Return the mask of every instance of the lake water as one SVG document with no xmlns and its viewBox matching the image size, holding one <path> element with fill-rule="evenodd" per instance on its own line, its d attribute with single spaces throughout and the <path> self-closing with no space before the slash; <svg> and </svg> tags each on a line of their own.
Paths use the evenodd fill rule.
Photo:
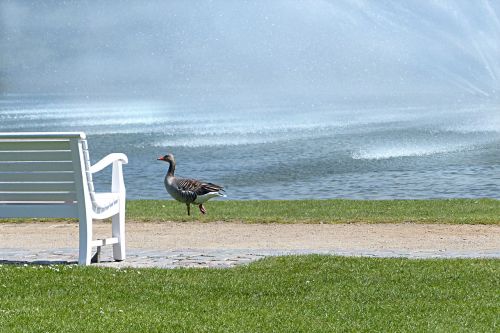
<svg viewBox="0 0 500 333">
<path fill-rule="evenodd" d="M 314 104 L 295 102 L 238 106 L 172 104 L 168 102 L 143 99 L 130 100 L 121 98 L 94 99 L 54 96 L 5 95 L 0 98 L 0 131 L 82 131 L 87 133 L 93 164 L 108 153 L 123 152 L 129 156 L 129 164 L 124 168 L 128 199 L 170 199 L 163 187 L 163 178 L 168 165 L 155 159 L 167 153 L 173 153 L 177 161 L 177 174 L 225 185 L 229 199 L 293 199 L 326 198 L 382 199 L 437 198 L 474 198 L 485 197 L 500 198 L 500 109 L 497 103 L 454 103 L 426 105 L 399 105 L 395 103 L 322 103 Z M 97 176 L 98 189 L 104 190 L 109 184 L 109 171 Z"/>
</svg>

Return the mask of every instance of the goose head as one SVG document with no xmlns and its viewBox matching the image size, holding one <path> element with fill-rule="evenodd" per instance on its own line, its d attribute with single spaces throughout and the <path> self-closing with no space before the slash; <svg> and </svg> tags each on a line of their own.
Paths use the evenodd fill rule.
<svg viewBox="0 0 500 333">
<path fill-rule="evenodd" d="M 157 158 L 157 160 L 165 161 L 166 162 L 173 163 L 175 162 L 174 157 L 172 154 L 167 154 L 167 155 Z"/>
</svg>

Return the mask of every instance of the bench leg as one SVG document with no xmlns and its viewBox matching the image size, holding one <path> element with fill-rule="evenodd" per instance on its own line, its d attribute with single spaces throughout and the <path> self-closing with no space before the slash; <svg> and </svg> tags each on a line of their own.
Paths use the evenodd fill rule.
<svg viewBox="0 0 500 333">
<path fill-rule="evenodd" d="M 114 259 L 118 261 L 125 260 L 126 256 L 125 249 L 125 210 L 123 206 L 123 209 L 120 209 L 119 213 L 112 217 L 112 237 L 118 238 L 118 243 L 113 244 L 113 255 Z"/>
<path fill-rule="evenodd" d="M 78 261 L 80 265 L 90 265 L 91 260 L 91 256 L 92 244 L 91 246 L 92 238 L 92 218 L 86 216 L 79 219 L 79 261 Z"/>
</svg>

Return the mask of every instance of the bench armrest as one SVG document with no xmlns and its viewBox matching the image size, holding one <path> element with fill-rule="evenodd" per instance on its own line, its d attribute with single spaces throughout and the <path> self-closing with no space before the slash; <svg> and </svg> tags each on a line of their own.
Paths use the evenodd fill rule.
<svg viewBox="0 0 500 333">
<path fill-rule="evenodd" d="M 89 171 L 91 172 L 89 173 L 94 173 L 98 172 L 102 170 L 114 162 L 119 162 L 122 164 L 126 164 L 128 163 L 128 159 L 126 155 L 121 153 L 113 153 L 106 156 L 98 162 L 90 167 Z"/>
</svg>

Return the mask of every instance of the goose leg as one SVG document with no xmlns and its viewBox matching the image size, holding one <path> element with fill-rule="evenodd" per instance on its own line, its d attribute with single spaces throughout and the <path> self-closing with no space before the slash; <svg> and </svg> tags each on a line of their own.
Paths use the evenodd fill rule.
<svg viewBox="0 0 500 333">
<path fill-rule="evenodd" d="M 201 213 L 204 214 L 206 214 L 206 210 L 203 205 L 204 204 L 199 204 L 199 208 Z"/>
<path fill-rule="evenodd" d="M 189 216 L 190 214 L 190 204 L 189 203 L 185 204 L 187 205 L 187 212 Z"/>
</svg>

